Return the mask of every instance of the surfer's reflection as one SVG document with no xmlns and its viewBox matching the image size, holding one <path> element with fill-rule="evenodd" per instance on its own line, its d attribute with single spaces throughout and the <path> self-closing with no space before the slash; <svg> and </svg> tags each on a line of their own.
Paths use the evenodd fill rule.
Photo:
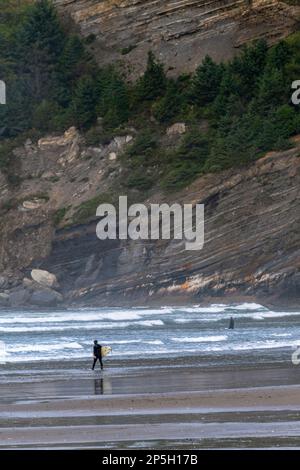
<svg viewBox="0 0 300 470">
<path fill-rule="evenodd" d="M 112 393 L 112 387 L 110 379 L 106 378 L 100 378 L 94 380 L 94 394 L 97 395 L 109 394 Z"/>
</svg>

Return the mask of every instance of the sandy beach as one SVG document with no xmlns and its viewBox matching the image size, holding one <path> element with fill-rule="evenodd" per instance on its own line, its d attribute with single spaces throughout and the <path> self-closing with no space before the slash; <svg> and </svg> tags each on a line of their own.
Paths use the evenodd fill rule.
<svg viewBox="0 0 300 470">
<path fill-rule="evenodd" d="M 296 367 L 288 363 L 248 365 L 238 369 L 230 364 L 223 367 L 204 367 L 192 357 L 179 364 L 166 360 L 156 360 L 151 368 L 151 360 L 131 361 L 125 366 L 117 361 L 109 360 L 103 373 L 89 370 L 89 362 L 83 361 L 56 363 L 34 363 L 3 366 L 1 374 L 0 439 L 2 449 L 19 448 L 151 448 L 188 449 L 213 448 L 300 447 L 300 375 Z"/>
</svg>

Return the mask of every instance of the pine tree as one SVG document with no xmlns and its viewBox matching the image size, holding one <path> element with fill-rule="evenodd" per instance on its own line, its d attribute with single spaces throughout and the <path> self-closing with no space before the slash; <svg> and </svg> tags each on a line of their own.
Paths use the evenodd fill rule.
<svg viewBox="0 0 300 470">
<path fill-rule="evenodd" d="M 275 107 L 285 102 L 287 103 L 289 100 L 289 87 L 285 80 L 283 71 L 273 67 L 268 64 L 260 81 L 259 89 L 257 99 L 257 112 L 263 113 L 270 108 Z"/>
<path fill-rule="evenodd" d="M 80 70 L 78 70 L 81 62 L 85 55 L 84 47 L 82 42 L 80 38 L 76 35 L 71 35 L 66 41 L 62 54 L 60 58 L 60 69 L 63 76 L 64 80 L 69 81 L 75 81 L 80 74 Z"/>
<path fill-rule="evenodd" d="M 240 97 L 242 97 L 245 102 L 252 98 L 256 90 L 259 79 L 263 72 L 266 63 L 268 47 L 265 40 L 259 40 L 248 46 L 244 46 L 242 53 L 233 59 L 230 67 L 237 85 L 237 91 Z"/>
<path fill-rule="evenodd" d="M 129 102 L 128 95 L 125 83 L 121 78 L 116 76 L 112 80 L 108 89 L 106 90 L 107 94 L 106 99 L 106 104 L 107 110 L 104 116 L 104 123 L 106 127 L 113 128 L 117 127 L 128 119 L 129 115 Z"/>
<path fill-rule="evenodd" d="M 52 4 L 47 0 L 39 0 L 30 9 L 26 19 L 17 35 L 17 42 L 18 46 L 16 51 L 19 67 L 18 72 L 26 79 L 28 92 L 32 99 L 37 102 L 47 98 L 55 88 L 55 83 L 57 71 L 57 65 L 62 49 L 64 46 L 65 36 L 63 32 L 56 12 Z"/>
<path fill-rule="evenodd" d="M 147 66 L 144 74 L 138 83 L 137 88 L 137 96 L 139 100 L 146 100 L 150 101 L 162 95 L 165 91 L 167 82 L 165 72 L 162 64 L 156 61 L 155 56 L 151 50 L 148 54 Z"/>
<path fill-rule="evenodd" d="M 179 88 L 174 80 L 169 80 L 166 91 L 163 97 L 158 100 L 153 106 L 153 113 L 155 118 L 161 122 L 167 122 L 173 118 L 182 111 L 185 106 L 184 98 L 182 92 Z"/>
<path fill-rule="evenodd" d="M 96 109 L 97 98 L 96 91 L 96 86 L 94 80 L 89 76 L 83 76 L 78 82 L 76 86 L 72 103 L 74 116 L 75 121 L 80 128 L 84 129 L 90 127 L 95 121 L 97 116 Z"/>
<path fill-rule="evenodd" d="M 278 69 L 283 69 L 290 59 L 291 57 L 291 47 L 286 43 L 288 42 L 280 41 L 279 43 L 273 46 L 270 50 L 268 54 L 268 65 Z"/>
<path fill-rule="evenodd" d="M 129 115 L 129 97 L 128 88 L 124 80 L 113 67 L 108 67 L 108 68 L 101 70 L 98 79 L 98 83 L 97 90 L 98 98 L 97 111 L 98 115 L 104 118 L 104 125 L 109 128 L 113 128 L 117 127 L 128 119 Z"/>
<path fill-rule="evenodd" d="M 217 64 L 208 56 L 206 56 L 203 61 L 201 65 L 197 68 L 192 81 L 190 94 L 191 100 L 199 106 L 205 106 L 213 101 L 219 93 L 221 81 L 223 73 L 223 66 Z"/>
</svg>

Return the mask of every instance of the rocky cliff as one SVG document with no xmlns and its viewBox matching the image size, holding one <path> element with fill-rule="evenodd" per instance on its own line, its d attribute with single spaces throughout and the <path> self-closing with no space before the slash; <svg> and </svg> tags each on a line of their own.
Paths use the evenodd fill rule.
<svg viewBox="0 0 300 470">
<path fill-rule="evenodd" d="M 182 241 L 101 241 L 95 236 L 96 220 L 92 215 L 85 223 L 76 222 L 77 210 L 101 192 L 104 196 L 120 184 L 123 169 L 119 162 L 119 156 L 133 136 L 116 137 L 106 145 L 89 148 L 73 127 L 62 136 L 41 139 L 36 145 L 29 141 L 15 152 L 20 158 L 23 181 L 18 189 L 11 189 L 2 179 L 1 190 L 1 204 L 0 301 L 5 305 L 52 305 L 62 301 L 69 305 L 109 305 L 187 302 L 205 302 L 220 300 L 255 299 L 269 305 L 291 307 L 299 302 L 300 282 L 299 202 L 300 192 L 300 139 L 295 139 L 294 148 L 283 152 L 270 153 L 238 173 L 233 170 L 201 177 L 183 191 L 167 196 L 155 188 L 145 203 L 160 202 L 205 203 L 205 245 L 201 251 L 186 251 Z M 56 274 L 57 288 L 41 285 L 31 273 L 33 267 Z"/>
<path fill-rule="evenodd" d="M 44 137 L 37 142 L 28 140 L 14 151 L 14 175 L 18 177 L 18 186 L 12 186 L 0 171 L 0 305 L 5 306 L 100 305 L 145 304 L 156 303 L 230 301 L 242 299 L 255 299 L 268 305 L 291 307 L 299 305 L 300 279 L 300 246 L 299 193 L 300 139 L 295 138 L 293 148 L 282 152 L 270 153 L 246 167 L 200 177 L 184 190 L 169 194 L 162 192 L 158 183 L 148 194 L 146 204 L 156 202 L 205 203 L 205 245 L 201 251 L 185 251 L 183 241 L 100 241 L 96 236 L 95 209 L 100 202 L 110 202 L 120 194 L 127 194 L 128 188 L 121 186 L 128 175 L 122 161 L 122 154 L 136 135 L 136 130 L 130 128 L 100 145 L 90 146 L 73 126 L 62 135 Z M 168 0 L 102 0 L 55 0 L 63 14 L 70 14 L 84 36 L 96 35 L 90 46 L 100 63 L 121 59 L 133 75 L 143 70 L 146 51 L 152 49 L 175 73 L 194 70 L 205 54 L 209 54 L 220 60 L 231 56 L 236 48 L 251 39 L 265 37 L 271 42 L 288 35 L 295 27 L 300 9 L 274 0 L 240 1 Z M 169 139 L 176 146 L 186 129 L 184 123 L 176 124 L 172 131 L 162 129 L 161 144 Z M 130 197 L 141 203 L 146 196 L 134 189 Z"/>
<path fill-rule="evenodd" d="M 135 76 L 143 71 L 148 50 L 152 49 L 162 62 L 169 67 L 169 73 L 187 72 L 194 71 L 207 53 L 217 60 L 225 60 L 232 56 L 236 49 L 246 42 L 263 37 L 273 43 L 293 32 L 299 17 L 300 8 L 275 0 L 105 0 L 53 0 L 63 14 L 69 14 L 82 34 L 87 37 L 92 35 L 96 38 L 90 47 L 100 64 L 119 61 L 125 65 L 130 76 Z"/>
</svg>

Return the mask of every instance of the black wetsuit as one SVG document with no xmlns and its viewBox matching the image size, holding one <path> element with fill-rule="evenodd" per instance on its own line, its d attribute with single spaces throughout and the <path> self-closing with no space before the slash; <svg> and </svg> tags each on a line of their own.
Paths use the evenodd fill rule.
<svg viewBox="0 0 300 470">
<path fill-rule="evenodd" d="M 98 344 L 94 346 L 93 351 L 94 356 L 94 360 L 92 368 L 94 370 L 97 361 L 98 359 L 101 367 L 102 370 L 103 368 L 102 358 L 101 349 L 101 345 Z"/>
</svg>

